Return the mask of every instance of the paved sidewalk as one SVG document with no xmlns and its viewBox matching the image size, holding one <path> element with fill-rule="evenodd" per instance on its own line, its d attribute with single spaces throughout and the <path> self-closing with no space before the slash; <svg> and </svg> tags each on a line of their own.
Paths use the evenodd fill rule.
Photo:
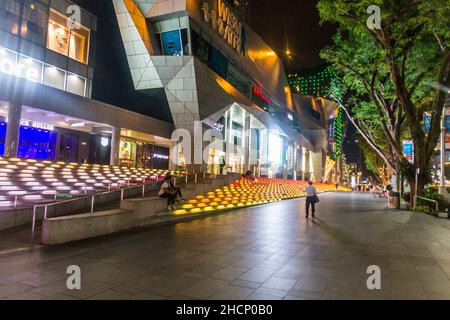
<svg viewBox="0 0 450 320">
<path fill-rule="evenodd" d="M 107 237 L 54 247 L 38 247 L 31 251 L 14 255 L 0 256 L 0 299 L 450 299 L 450 221 L 438 219 L 419 213 L 386 210 L 386 200 L 374 198 L 366 194 L 340 194 L 321 195 L 316 221 L 306 220 L 304 214 L 304 199 L 287 201 L 260 207 L 245 209 L 185 223 Z M 66 268 L 70 265 L 80 265 L 82 272 L 82 291 L 69 291 L 66 286 Z M 368 265 L 379 265 L 382 273 L 382 290 L 369 291 L 366 286 L 367 270 Z"/>
</svg>

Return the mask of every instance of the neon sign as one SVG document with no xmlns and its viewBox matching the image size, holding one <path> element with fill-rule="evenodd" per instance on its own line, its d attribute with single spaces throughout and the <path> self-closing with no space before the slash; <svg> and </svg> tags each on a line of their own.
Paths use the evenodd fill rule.
<svg viewBox="0 0 450 320">
<path fill-rule="evenodd" d="M 262 89 L 258 87 L 255 84 L 253 87 L 253 93 L 257 96 L 261 98 L 263 100 L 268 104 L 270 104 L 270 99 L 265 96 Z"/>
</svg>

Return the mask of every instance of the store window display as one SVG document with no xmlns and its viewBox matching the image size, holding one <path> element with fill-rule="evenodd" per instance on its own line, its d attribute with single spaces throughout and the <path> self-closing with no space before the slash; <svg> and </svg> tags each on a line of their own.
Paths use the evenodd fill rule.
<svg viewBox="0 0 450 320">
<path fill-rule="evenodd" d="M 133 142 L 129 140 L 122 139 L 120 143 L 119 157 L 120 165 L 130 167 L 134 167 L 135 165 L 136 153 L 136 143 Z"/>
<path fill-rule="evenodd" d="M 48 27 L 47 48 L 85 64 L 87 64 L 90 31 L 83 26 L 79 25 L 72 29 L 68 29 L 67 22 L 68 17 L 52 9 L 50 11 Z"/>
</svg>

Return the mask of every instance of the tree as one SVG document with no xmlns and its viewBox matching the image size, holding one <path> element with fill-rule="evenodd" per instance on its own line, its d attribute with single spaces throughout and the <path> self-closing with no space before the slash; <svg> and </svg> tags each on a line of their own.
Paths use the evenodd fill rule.
<svg viewBox="0 0 450 320">
<path fill-rule="evenodd" d="M 359 145 L 364 155 L 364 160 L 366 165 L 366 169 L 372 172 L 377 180 L 385 185 L 390 184 L 390 176 L 388 167 L 385 161 L 363 140 Z"/>
<path fill-rule="evenodd" d="M 427 170 L 430 166 L 432 155 L 439 138 L 441 119 L 450 80 L 450 7 L 447 0 L 320 0 L 318 4 L 322 22 L 334 22 L 339 24 L 338 36 L 344 47 L 341 51 L 336 45 L 332 48 L 339 51 L 331 61 L 337 65 L 347 63 L 347 70 L 356 69 L 349 73 L 354 75 L 359 74 L 359 81 L 376 109 L 376 114 L 380 115 L 379 109 L 386 114 L 380 118 L 385 134 L 394 119 L 404 118 L 409 134 L 415 145 L 415 167 L 421 170 L 418 179 L 418 194 L 427 182 Z M 375 4 L 381 8 L 381 28 L 369 28 L 367 21 L 369 17 L 367 9 Z M 391 139 L 386 135 L 389 144 L 398 159 L 401 151 L 398 139 Z M 423 118 L 425 110 L 431 114 L 430 131 L 425 133 L 423 126 Z M 351 47 L 355 52 L 355 57 L 347 62 L 341 58 L 348 58 Z M 411 175 L 407 177 L 414 193 L 414 179 Z M 368 58 L 364 69 L 364 53 Z M 392 106 L 399 106 L 395 113 Z M 369 143 L 378 153 L 378 149 Z M 401 134 L 395 131 L 395 135 Z M 344 53 L 341 57 L 340 52 Z"/>
<path fill-rule="evenodd" d="M 344 35 L 345 31 L 340 29 L 334 38 L 333 46 L 327 48 L 322 51 L 322 57 L 328 60 L 338 72 L 343 83 L 340 87 L 346 88 L 345 92 L 331 96 L 341 105 L 347 116 L 357 129 L 359 133 L 380 159 L 384 160 L 390 173 L 396 174 L 399 167 L 398 163 L 403 160 L 402 149 L 402 139 L 405 131 L 404 120 L 404 113 L 399 105 L 389 78 L 388 69 L 379 53 L 373 48 L 373 44 L 369 42 L 363 37 L 353 34 Z"/>
</svg>

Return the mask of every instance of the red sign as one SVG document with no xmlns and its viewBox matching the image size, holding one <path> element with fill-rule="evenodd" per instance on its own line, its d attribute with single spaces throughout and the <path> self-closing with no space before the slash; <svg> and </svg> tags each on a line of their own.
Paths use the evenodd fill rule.
<svg viewBox="0 0 450 320">
<path fill-rule="evenodd" d="M 253 89 L 253 93 L 262 99 L 267 103 L 270 104 L 270 102 L 269 98 L 268 98 L 264 95 L 263 90 L 255 85 L 254 85 Z"/>
</svg>

